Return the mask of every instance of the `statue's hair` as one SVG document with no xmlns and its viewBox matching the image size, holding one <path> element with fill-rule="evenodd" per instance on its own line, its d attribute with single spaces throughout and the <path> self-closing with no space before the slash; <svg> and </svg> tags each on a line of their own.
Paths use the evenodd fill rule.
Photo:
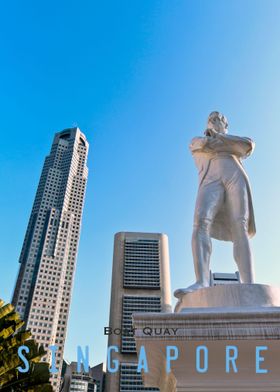
<svg viewBox="0 0 280 392">
<path fill-rule="evenodd" d="M 221 113 L 217 111 L 213 111 L 213 113 L 212 111 L 208 117 L 208 122 L 212 122 L 212 119 L 216 117 L 220 117 L 222 121 L 225 125 L 225 129 L 229 128 L 228 127 L 228 121 L 226 117 Z"/>
</svg>

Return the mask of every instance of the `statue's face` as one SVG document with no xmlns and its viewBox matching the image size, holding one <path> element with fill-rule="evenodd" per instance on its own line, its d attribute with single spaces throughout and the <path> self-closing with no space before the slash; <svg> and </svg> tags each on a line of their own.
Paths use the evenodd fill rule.
<svg viewBox="0 0 280 392">
<path fill-rule="evenodd" d="M 213 129 L 217 132 L 222 133 L 227 133 L 227 129 L 228 125 L 226 117 L 222 114 L 218 112 L 213 112 L 209 115 L 208 120 L 208 128 Z"/>
</svg>

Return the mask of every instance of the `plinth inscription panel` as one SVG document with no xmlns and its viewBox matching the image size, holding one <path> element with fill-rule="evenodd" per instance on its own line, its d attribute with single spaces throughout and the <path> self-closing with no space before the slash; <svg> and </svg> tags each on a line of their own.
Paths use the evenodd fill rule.
<svg viewBox="0 0 280 392">
<path fill-rule="evenodd" d="M 221 308 L 194 308 L 181 313 L 151 314 L 134 314 L 134 325 L 136 329 L 136 341 L 138 353 L 141 346 L 145 347 L 149 371 L 142 376 L 146 387 L 159 387 L 161 392 L 208 391 L 239 392 L 258 391 L 265 392 L 280 391 L 280 307 L 249 307 L 241 309 L 232 307 L 227 309 Z M 170 364 L 171 368 L 170 374 L 167 370 L 167 347 L 172 347 Z M 177 332 L 163 334 L 168 330 Z M 161 329 L 162 334 L 158 334 Z M 150 331 L 147 336 L 146 331 Z"/>
</svg>

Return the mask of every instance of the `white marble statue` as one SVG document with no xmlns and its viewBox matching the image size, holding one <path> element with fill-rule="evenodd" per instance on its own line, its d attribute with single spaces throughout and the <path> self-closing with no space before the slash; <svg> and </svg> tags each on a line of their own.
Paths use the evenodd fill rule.
<svg viewBox="0 0 280 392">
<path fill-rule="evenodd" d="M 196 283 L 185 289 L 176 289 L 175 296 L 179 298 L 185 293 L 209 286 L 210 282 L 210 258 L 212 249 L 211 238 L 233 242 L 233 254 L 238 267 L 241 283 L 254 283 L 253 257 L 250 247 L 249 240 L 255 233 L 254 215 L 249 181 L 241 162 L 253 152 L 254 142 L 246 137 L 227 135 L 228 123 L 226 117 L 218 112 L 212 112 L 208 118 L 208 124 L 204 137 L 196 137 L 191 141 L 190 149 L 199 172 L 199 187 L 195 209 L 192 242 L 192 248 L 196 279 Z"/>
</svg>

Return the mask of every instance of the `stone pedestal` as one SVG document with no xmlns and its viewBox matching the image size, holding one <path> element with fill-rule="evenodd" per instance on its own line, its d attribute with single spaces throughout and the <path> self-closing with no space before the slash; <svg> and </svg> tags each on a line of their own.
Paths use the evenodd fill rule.
<svg viewBox="0 0 280 392">
<path fill-rule="evenodd" d="M 162 392 L 189 392 L 193 391 L 200 392 L 250 392 L 256 391 L 263 392 L 280 392 L 280 289 L 262 285 L 226 285 L 209 288 L 186 294 L 181 298 L 176 307 L 177 313 L 140 313 L 134 314 L 134 325 L 137 329 L 135 338 L 138 352 L 144 346 L 148 364 L 148 373 L 142 373 L 145 387 L 157 387 Z M 166 372 L 166 353 L 169 345 L 172 356 L 178 348 L 178 359 L 171 361 L 171 373 Z M 234 363 L 227 359 L 226 351 L 230 356 L 237 355 Z M 208 358 L 208 371 L 200 372 L 204 367 L 207 356 Z M 230 372 L 225 369 L 228 363 Z M 268 373 L 256 373 L 266 371 Z"/>
<path fill-rule="evenodd" d="M 175 308 L 175 312 L 187 311 L 190 308 L 202 308 L 225 307 L 225 308 L 232 307 L 265 307 L 280 306 L 280 288 L 267 285 L 255 284 L 228 284 L 224 285 L 220 285 L 206 288 L 182 295 L 180 297 Z"/>
</svg>

